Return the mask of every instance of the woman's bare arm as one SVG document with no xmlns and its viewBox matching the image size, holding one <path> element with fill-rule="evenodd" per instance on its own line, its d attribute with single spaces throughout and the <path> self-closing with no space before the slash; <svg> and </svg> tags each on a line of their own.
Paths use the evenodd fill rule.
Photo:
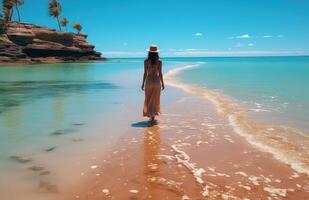
<svg viewBox="0 0 309 200">
<path fill-rule="evenodd" d="M 162 90 L 166 89 L 165 88 L 163 77 L 162 72 L 162 62 L 160 62 L 159 69 L 159 75 L 162 87 Z"/>
<path fill-rule="evenodd" d="M 144 65 L 144 71 L 142 84 L 141 89 L 144 90 L 144 87 L 147 74 L 146 75 L 147 71 L 147 64 L 145 60 Z"/>
</svg>

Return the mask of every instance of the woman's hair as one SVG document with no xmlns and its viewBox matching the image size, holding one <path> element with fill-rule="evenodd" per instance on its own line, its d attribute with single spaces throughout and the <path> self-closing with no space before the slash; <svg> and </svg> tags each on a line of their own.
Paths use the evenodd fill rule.
<svg viewBox="0 0 309 200">
<path fill-rule="evenodd" d="M 159 59 L 159 55 L 158 52 L 148 52 L 148 60 L 152 61 L 151 62 L 151 66 L 152 65 L 156 64 Z"/>
</svg>

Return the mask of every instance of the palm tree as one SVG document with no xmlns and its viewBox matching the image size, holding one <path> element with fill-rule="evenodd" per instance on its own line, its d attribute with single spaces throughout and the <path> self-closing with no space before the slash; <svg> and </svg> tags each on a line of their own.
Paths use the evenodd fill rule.
<svg viewBox="0 0 309 200">
<path fill-rule="evenodd" d="M 65 28 L 67 32 L 67 27 L 68 21 L 66 17 L 62 17 L 60 22 L 61 26 L 65 27 Z"/>
<path fill-rule="evenodd" d="M 4 33 L 5 25 L 4 18 L 3 20 L 3 16 L 0 12 L 0 34 Z"/>
<path fill-rule="evenodd" d="M 58 23 L 59 30 L 61 31 L 61 29 L 59 17 L 62 11 L 62 9 L 61 4 L 57 1 L 59 0 L 49 0 L 49 15 L 52 17 L 56 18 Z"/>
<path fill-rule="evenodd" d="M 2 15 L 0 23 L 0 30 L 1 28 L 0 32 L 3 33 L 7 30 L 10 20 L 11 21 L 13 13 L 13 1 L 11 0 L 2 0 Z"/>
<path fill-rule="evenodd" d="M 75 22 L 72 27 L 77 30 L 77 34 L 80 34 L 80 32 L 82 29 L 82 27 L 79 23 Z"/>
<path fill-rule="evenodd" d="M 2 0 L 2 8 L 3 18 L 6 24 L 7 23 L 10 21 L 11 21 L 13 14 L 13 8 L 14 4 L 13 0 Z"/>
<path fill-rule="evenodd" d="M 17 8 L 23 5 L 24 5 L 24 0 L 12 0 L 16 10 L 17 11 L 18 19 L 19 23 L 21 20 L 20 19 L 20 15 L 19 8 Z"/>
</svg>

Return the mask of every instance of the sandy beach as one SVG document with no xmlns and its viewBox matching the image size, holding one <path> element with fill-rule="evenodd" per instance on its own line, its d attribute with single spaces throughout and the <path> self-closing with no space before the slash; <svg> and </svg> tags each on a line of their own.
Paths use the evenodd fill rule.
<svg viewBox="0 0 309 200">
<path fill-rule="evenodd" d="M 222 1 L 201 0 L 197 1 L 161 0 L 154 1 L 46 0 L 2 0 L 0 12 L 0 200 L 262 200 L 309 200 L 309 1 L 294 1 L 290 0 Z"/>
<path fill-rule="evenodd" d="M 309 198 L 309 179 L 308 175 L 294 171 L 290 166 L 274 158 L 272 154 L 263 151 L 251 145 L 242 137 L 237 134 L 226 118 L 216 110 L 214 105 L 203 97 L 186 93 L 172 87 L 167 87 L 168 93 L 163 95 L 162 109 L 164 112 L 160 117 L 157 125 L 149 127 L 146 121 L 133 123 L 131 127 L 117 143 L 94 165 L 90 166 L 87 175 L 87 180 L 68 198 L 93 200 L 104 199 L 224 199 L 290 199 L 304 200 Z"/>
<path fill-rule="evenodd" d="M 10 109 L 4 108 L 1 120 L 2 135 L 1 168 L 0 190 L 3 200 L 35 199 L 58 200 L 78 199 L 87 200 L 112 199 L 231 199 L 256 200 L 287 199 L 306 200 L 309 196 L 308 157 L 308 141 L 305 136 L 288 126 L 278 126 L 274 123 L 263 123 L 248 116 L 248 107 L 219 92 L 179 80 L 183 74 L 190 74 L 190 70 L 206 68 L 212 64 L 197 60 L 184 62 L 166 62 L 164 78 L 168 87 L 161 94 L 161 113 L 156 124 L 150 126 L 146 118 L 141 117 L 144 94 L 140 87 L 140 79 L 136 79 L 136 74 L 141 75 L 141 61 L 136 61 L 82 64 L 78 66 L 71 64 L 52 66 L 22 68 L 14 67 L 15 76 L 22 80 L 33 70 L 44 78 L 40 81 L 17 82 L 4 82 L 3 89 L 9 91 L 2 102 L 16 100 L 17 105 Z M 45 70 L 49 70 L 53 81 L 44 81 Z M 23 94 L 27 96 L 16 99 L 16 94 Z M 79 80 L 86 75 L 90 76 L 83 80 Z M 67 69 L 72 76 L 67 77 Z M 31 129 L 25 124 L 32 124 Z"/>
</svg>

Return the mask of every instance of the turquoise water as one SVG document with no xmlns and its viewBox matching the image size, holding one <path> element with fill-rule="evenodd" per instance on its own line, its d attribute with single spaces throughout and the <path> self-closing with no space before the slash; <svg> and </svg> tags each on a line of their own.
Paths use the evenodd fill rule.
<svg viewBox="0 0 309 200">
<path fill-rule="evenodd" d="M 51 181 L 58 180 L 57 185 L 62 188 L 76 182 L 77 175 L 89 162 L 89 158 L 102 154 L 112 138 L 124 132 L 124 128 L 132 123 L 125 119 L 126 113 L 142 102 L 142 93 L 139 89 L 139 81 L 136 77 L 141 77 L 142 63 L 131 62 L 129 63 L 105 62 L 103 63 L 61 64 L 21 66 L 0 66 L 0 73 L 0 188 L 1 198 L 8 199 L 47 199 L 47 197 L 38 196 L 32 192 L 37 190 L 38 182 L 45 180 Z M 33 165 L 44 166 L 52 175 L 40 176 L 27 169 Z M 11 157 L 21 156 L 31 160 L 31 162 L 21 163 Z M 141 114 L 140 107 L 137 114 Z M 12 195 L 12 190 L 17 191 Z"/>
<path fill-rule="evenodd" d="M 113 137 L 124 133 L 126 128 L 138 120 L 142 120 L 143 93 L 140 88 L 143 70 L 143 59 L 115 59 L 108 62 L 98 63 L 58 64 L 19 66 L 0 66 L 0 176 L 9 178 L 14 182 L 24 183 L 26 191 L 33 191 L 35 188 L 27 188 L 29 180 L 33 181 L 40 178 L 34 178 L 29 175 L 27 170 L 33 163 L 48 166 L 54 170 L 52 174 L 63 182 L 64 177 L 72 177 L 73 170 L 68 166 L 79 169 L 74 162 L 81 162 L 94 154 L 94 149 L 101 153 L 103 148 Z M 183 71 L 176 77 L 183 82 L 217 91 L 229 96 L 241 105 L 247 108 L 251 115 L 257 119 L 265 122 L 289 126 L 301 129 L 306 133 L 309 127 L 308 123 L 309 119 L 309 57 L 261 57 L 257 58 L 164 58 L 164 74 L 171 69 L 201 62 L 200 66 Z M 11 187 L 4 179 L 0 179 L 0 193 L 3 194 L 7 191 L 14 190 L 20 191 L 18 187 Z M 22 155 L 34 160 L 29 164 L 20 164 L 9 157 Z M 51 152 L 46 152 L 46 149 L 57 147 Z M 62 134 L 55 136 L 54 132 Z M 86 158 L 83 158 L 83 154 L 87 154 Z M 28 197 L 33 200 L 37 198 Z"/>
<path fill-rule="evenodd" d="M 144 95 L 140 88 L 143 72 L 143 59 L 124 59 L 98 63 L 60 64 L 5 66 L 0 66 L 0 193 L 4 199 L 47 199 L 47 196 L 33 196 L 38 186 L 38 182 L 44 180 L 52 181 L 57 180 L 58 186 L 64 188 L 78 181 L 80 174 L 85 168 L 89 168 L 89 163 L 97 156 L 101 156 L 110 145 L 134 123 L 144 120 L 142 114 Z M 47 176 L 38 176 L 38 173 L 32 172 L 28 168 L 34 165 L 42 166 L 52 173 Z M 17 160 L 18 156 L 23 158 L 32 160 L 24 163 Z M 165 71 L 172 67 L 172 61 L 165 64 Z M 13 197 L 11 191 L 16 191 Z"/>
<path fill-rule="evenodd" d="M 189 69 L 181 72 L 178 77 L 182 81 L 197 86 L 218 91 L 231 97 L 240 104 L 245 106 L 252 115 L 258 119 L 268 123 L 275 123 L 279 125 L 286 125 L 301 129 L 308 133 L 309 127 L 309 57 L 257 57 L 253 58 L 200 58 L 195 60 L 190 59 L 188 60 L 206 62 L 198 67 Z"/>
<path fill-rule="evenodd" d="M 7 159 L 8 155 L 15 155 L 25 147 L 31 152 L 38 151 L 40 145 L 34 145 L 29 148 L 28 144 L 43 140 L 48 140 L 51 133 L 57 130 L 64 130 L 68 132 L 81 132 L 87 130 L 87 126 L 75 126 L 76 122 L 86 124 L 100 117 L 103 121 L 125 107 L 140 109 L 137 105 L 142 105 L 143 99 L 143 94 L 140 90 L 140 85 L 143 69 L 142 65 L 143 59 L 117 59 L 110 62 L 100 63 L 63 64 L 21 66 L 4 66 L 0 68 L 0 159 Z M 177 76 L 181 81 L 221 92 L 231 97 L 242 105 L 246 106 L 251 114 L 260 120 L 302 129 L 307 132 L 309 125 L 309 57 L 257 57 L 255 58 L 169 58 L 165 59 L 164 73 L 173 68 L 199 62 L 206 62 L 198 67 L 183 71 Z M 14 149 L 10 148 L 13 144 Z"/>
</svg>

